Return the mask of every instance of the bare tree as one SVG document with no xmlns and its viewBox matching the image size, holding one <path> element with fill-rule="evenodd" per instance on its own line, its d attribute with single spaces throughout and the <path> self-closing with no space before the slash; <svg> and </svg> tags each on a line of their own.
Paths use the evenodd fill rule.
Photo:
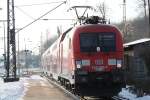
<svg viewBox="0 0 150 100">
<path fill-rule="evenodd" d="M 106 19 L 107 10 L 108 10 L 106 5 L 103 1 L 103 3 L 99 3 L 97 7 L 98 13 L 99 11 L 103 19 Z"/>
<path fill-rule="evenodd" d="M 148 28 L 146 30 L 147 32 L 146 33 L 148 33 L 148 35 L 150 37 L 150 11 L 149 11 L 150 10 L 150 3 L 149 0 L 138 0 L 140 8 L 144 8 L 145 26 L 148 26 Z M 147 16 L 147 15 L 149 15 Z M 147 13 L 148 12 L 148 13 Z M 148 16 L 149 16 L 149 17 Z"/>
<path fill-rule="evenodd" d="M 144 8 L 144 12 L 145 18 L 146 20 L 147 12 L 147 0 L 138 0 L 139 4 L 139 8 Z M 143 11 L 143 10 L 142 9 L 142 11 Z"/>
</svg>

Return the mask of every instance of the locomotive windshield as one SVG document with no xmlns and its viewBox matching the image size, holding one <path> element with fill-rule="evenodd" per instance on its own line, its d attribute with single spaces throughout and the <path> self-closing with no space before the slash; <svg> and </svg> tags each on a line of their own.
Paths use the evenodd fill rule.
<svg viewBox="0 0 150 100">
<path fill-rule="evenodd" d="M 97 48 L 100 48 L 100 52 L 114 52 L 116 50 L 116 46 L 115 35 L 114 33 L 81 33 L 80 36 L 80 48 L 81 52 L 97 52 Z"/>
</svg>

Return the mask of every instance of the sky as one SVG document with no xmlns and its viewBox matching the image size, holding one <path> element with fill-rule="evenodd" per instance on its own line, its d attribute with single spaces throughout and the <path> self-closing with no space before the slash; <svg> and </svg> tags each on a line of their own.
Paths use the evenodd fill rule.
<svg viewBox="0 0 150 100">
<path fill-rule="evenodd" d="M 51 38 L 54 35 L 56 35 L 57 28 L 55 27 L 60 26 L 62 26 L 63 31 L 68 28 L 73 24 L 73 21 L 69 20 L 61 21 L 63 20 L 46 20 L 48 21 L 42 20 L 38 20 L 29 26 L 25 28 L 17 33 L 16 34 L 16 43 L 18 47 L 18 41 L 17 36 L 19 33 L 19 50 L 27 49 L 32 50 L 30 49 L 34 49 L 34 53 L 35 52 L 39 51 L 39 47 L 41 42 L 41 37 L 42 39 L 42 43 L 47 39 Z M 67 0 L 67 3 L 62 5 L 42 18 L 40 19 L 69 19 L 76 18 L 74 12 L 72 11 L 68 11 L 68 10 L 71 6 L 82 5 L 87 5 L 96 7 L 98 3 L 103 2 L 106 4 L 108 11 L 106 15 L 107 15 L 107 19 L 110 19 L 112 23 L 117 23 L 122 21 L 123 15 L 122 8 L 123 0 Z M 51 10 L 55 7 L 59 5 L 61 2 L 60 0 L 14 0 L 15 2 L 15 16 L 16 30 L 18 30 L 22 28 L 36 19 L 47 12 Z M 137 0 L 126 0 L 127 4 L 127 19 L 132 19 L 138 16 L 138 12 L 136 8 L 138 6 L 137 4 Z M 0 8 L 2 8 L 2 10 L 0 10 L 0 20 L 5 20 L 7 19 L 6 6 L 6 1 L 8 0 L 0 0 Z M 4 23 L 0 22 L 0 42 L 1 46 L 0 49 L 0 54 L 4 53 L 3 52 L 3 45 Z M 41 5 L 36 5 L 38 4 L 43 4 Z M 31 6 L 26 6 L 28 5 L 33 5 Z M 5 22 L 5 26 L 6 28 L 6 24 Z M 32 4 L 37 4 L 35 5 Z"/>
</svg>

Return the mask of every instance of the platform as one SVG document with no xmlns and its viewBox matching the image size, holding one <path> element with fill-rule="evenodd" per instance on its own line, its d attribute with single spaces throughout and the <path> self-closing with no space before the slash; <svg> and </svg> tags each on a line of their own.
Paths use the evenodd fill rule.
<svg viewBox="0 0 150 100">
<path fill-rule="evenodd" d="M 28 86 L 26 87 L 28 87 L 26 92 L 23 98 L 23 100 L 74 100 L 70 97 L 66 95 L 68 94 L 66 94 L 62 91 L 48 82 L 46 79 L 41 79 L 43 78 L 39 79 L 34 79 L 30 78 L 26 80 L 28 81 L 26 82 Z"/>
</svg>

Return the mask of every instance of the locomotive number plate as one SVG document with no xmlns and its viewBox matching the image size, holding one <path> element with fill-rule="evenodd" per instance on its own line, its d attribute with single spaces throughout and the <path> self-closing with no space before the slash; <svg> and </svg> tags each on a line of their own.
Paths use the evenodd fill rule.
<svg viewBox="0 0 150 100">
<path fill-rule="evenodd" d="M 96 66 L 95 70 L 98 71 L 104 71 L 104 66 Z"/>
</svg>

